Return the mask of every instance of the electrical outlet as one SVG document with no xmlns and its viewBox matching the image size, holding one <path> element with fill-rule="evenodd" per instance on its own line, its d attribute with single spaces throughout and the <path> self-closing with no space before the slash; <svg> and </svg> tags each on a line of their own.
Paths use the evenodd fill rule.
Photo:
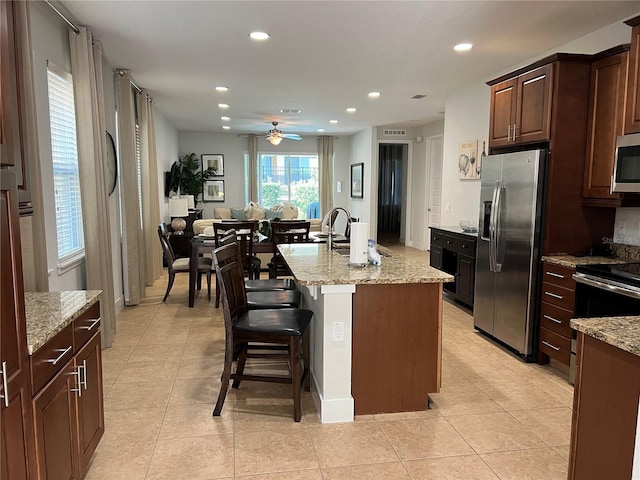
<svg viewBox="0 0 640 480">
<path fill-rule="evenodd" d="M 445 213 L 451 213 L 451 203 L 445 203 Z"/>
<path fill-rule="evenodd" d="M 344 322 L 333 322 L 332 325 L 332 340 L 335 342 L 344 341 L 344 332 L 345 326 Z"/>
</svg>

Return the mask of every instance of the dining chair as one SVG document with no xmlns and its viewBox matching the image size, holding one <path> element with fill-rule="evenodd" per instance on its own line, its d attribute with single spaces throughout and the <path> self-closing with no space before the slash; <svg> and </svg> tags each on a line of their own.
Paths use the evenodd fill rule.
<svg viewBox="0 0 640 480">
<path fill-rule="evenodd" d="M 294 421 L 299 422 L 301 418 L 301 388 L 310 391 L 310 374 L 309 325 L 313 317 L 313 311 L 302 309 L 284 309 L 252 310 L 248 309 L 242 264 L 238 260 L 239 250 L 237 245 L 231 244 L 214 249 L 213 259 L 222 294 L 223 314 L 225 325 L 225 357 L 220 390 L 213 415 L 220 416 L 230 383 L 233 379 L 232 388 L 239 388 L 242 380 L 292 384 L 292 392 L 294 411 Z M 261 357 L 270 359 L 281 358 L 289 362 L 290 376 L 244 374 L 247 359 L 256 359 Z M 231 373 L 233 361 L 237 361 L 235 373 Z"/>
<path fill-rule="evenodd" d="M 269 278 L 275 279 L 279 276 L 292 276 L 292 273 L 284 260 L 277 247 L 278 244 L 293 243 L 305 243 L 309 242 L 309 237 L 310 221 L 289 220 L 287 221 L 271 221 L 273 252 L 273 257 L 268 265 L 269 269 Z"/>
<path fill-rule="evenodd" d="M 169 242 L 167 229 L 161 224 L 158 228 L 158 233 L 161 245 L 167 263 L 169 278 L 167 288 L 162 302 L 166 301 L 172 287 L 177 273 L 185 273 L 189 274 L 190 270 L 190 258 L 176 258 L 172 248 Z M 203 274 L 206 275 L 207 281 L 208 297 L 209 301 L 211 297 L 211 285 L 212 259 L 207 257 L 200 257 L 198 260 L 198 287 L 200 290 L 201 284 L 201 278 Z"/>
</svg>

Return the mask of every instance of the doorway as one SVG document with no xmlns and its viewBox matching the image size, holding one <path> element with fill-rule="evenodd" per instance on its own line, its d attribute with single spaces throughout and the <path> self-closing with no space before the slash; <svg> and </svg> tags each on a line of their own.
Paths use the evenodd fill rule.
<svg viewBox="0 0 640 480">
<path fill-rule="evenodd" d="M 396 143 L 380 143 L 379 148 L 378 180 L 377 231 L 378 242 L 385 245 L 394 245 L 404 243 L 403 230 L 405 213 L 403 200 L 406 189 L 406 170 L 405 166 L 408 159 L 408 145 Z"/>
</svg>

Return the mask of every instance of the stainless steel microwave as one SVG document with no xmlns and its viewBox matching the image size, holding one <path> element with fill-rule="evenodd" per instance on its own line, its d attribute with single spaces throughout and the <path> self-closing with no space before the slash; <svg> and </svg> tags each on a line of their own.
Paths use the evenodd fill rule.
<svg viewBox="0 0 640 480">
<path fill-rule="evenodd" d="M 614 164 L 614 170 L 612 180 L 612 192 L 629 192 L 640 193 L 640 134 L 629 134 L 617 137 Z"/>
</svg>

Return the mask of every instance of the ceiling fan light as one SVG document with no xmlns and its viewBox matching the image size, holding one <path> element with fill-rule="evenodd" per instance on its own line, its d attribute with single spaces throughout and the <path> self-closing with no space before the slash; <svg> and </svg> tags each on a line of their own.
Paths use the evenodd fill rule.
<svg viewBox="0 0 640 480">
<path fill-rule="evenodd" d="M 275 135 L 272 135 L 268 137 L 268 141 L 273 145 L 276 146 L 280 144 L 283 138 L 283 137 Z"/>
</svg>

